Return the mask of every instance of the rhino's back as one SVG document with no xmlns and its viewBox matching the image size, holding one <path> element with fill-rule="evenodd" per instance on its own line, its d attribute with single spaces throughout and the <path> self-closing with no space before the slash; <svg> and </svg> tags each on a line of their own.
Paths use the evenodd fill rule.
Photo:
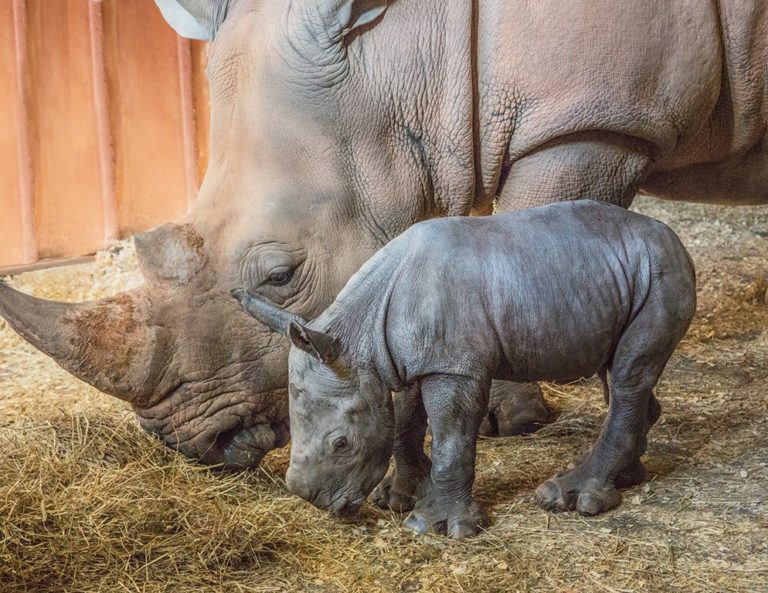
<svg viewBox="0 0 768 593">
<path fill-rule="evenodd" d="M 683 291 L 692 292 L 693 274 L 688 255 L 676 235 L 662 223 L 608 204 L 585 200 L 561 203 L 485 218 L 466 217 L 430 220 L 415 226 L 393 242 L 401 259 L 389 311 L 396 326 L 407 328 L 406 335 L 398 335 L 403 351 L 416 352 L 437 343 L 436 352 L 452 351 L 445 361 L 465 360 L 464 366 L 489 364 L 519 373 L 512 378 L 565 380 L 594 373 L 610 354 L 625 327 L 643 305 L 656 277 L 667 275 L 670 287 L 677 282 Z M 556 368 L 563 376 L 551 377 L 550 368 Z M 429 363 L 438 366 L 449 363 L 436 359 Z"/>
<path fill-rule="evenodd" d="M 762 0 L 616 2 L 609 0 L 511 2 L 492 0 L 480 3 L 478 64 L 480 137 L 484 154 L 503 154 L 509 164 L 554 140 L 593 132 L 610 133 L 616 143 L 644 142 L 653 156 L 644 190 L 671 199 L 742 203 L 768 203 L 768 146 L 766 132 L 768 103 L 766 77 L 768 65 L 768 5 Z M 496 169 L 483 167 L 483 185 L 492 188 Z"/>
<path fill-rule="evenodd" d="M 493 120 L 501 101 L 516 108 L 514 130 L 509 147 L 509 157 L 513 161 L 549 139 L 585 130 L 604 130 L 644 139 L 665 150 L 673 149 L 679 136 L 695 132 L 716 103 L 720 89 L 721 64 L 718 14 L 713 2 L 697 2 L 582 0 L 563 2 L 556 0 L 538 0 L 534 2 L 496 0 L 480 3 L 479 64 L 480 95 L 487 98 L 481 119 Z"/>
<path fill-rule="evenodd" d="M 579 255 L 596 257 L 600 252 L 625 253 L 629 256 L 644 257 L 643 249 L 654 248 L 686 253 L 677 235 L 666 224 L 649 217 L 605 202 L 584 199 L 554 203 L 524 210 L 483 217 L 453 217 L 433 219 L 417 223 L 385 247 L 400 257 L 407 251 L 424 262 L 430 261 L 438 268 L 453 266 L 460 260 L 486 260 L 490 257 L 519 259 L 525 257 L 541 259 L 551 252 L 568 261 Z"/>
</svg>

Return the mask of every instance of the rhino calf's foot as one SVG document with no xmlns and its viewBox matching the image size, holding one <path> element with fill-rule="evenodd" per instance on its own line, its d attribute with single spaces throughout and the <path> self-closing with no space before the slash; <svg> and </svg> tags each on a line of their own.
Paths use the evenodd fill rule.
<svg viewBox="0 0 768 593">
<path fill-rule="evenodd" d="M 643 483 L 647 478 L 647 471 L 641 459 L 637 458 L 632 461 L 618 472 L 613 481 L 616 488 L 626 488 Z M 586 460 L 589 454 L 587 453 L 574 458 L 568 465 L 569 470 L 576 468 Z"/>
<path fill-rule="evenodd" d="M 574 469 L 559 473 L 542 484 L 538 487 L 535 494 L 536 502 L 542 509 L 549 510 L 569 511 L 575 510 L 584 515 L 595 515 L 617 507 L 621 500 L 621 496 L 612 482 L 606 483 L 586 472 L 584 466 L 580 466 Z"/>
<path fill-rule="evenodd" d="M 411 530 L 420 535 L 431 533 L 446 535 L 455 539 L 461 539 L 476 535 L 480 529 L 489 526 L 489 520 L 482 506 L 473 500 L 468 503 L 455 503 L 448 505 L 441 505 L 436 495 L 430 493 L 416 503 L 415 507 L 403 523 L 404 527 Z"/>
</svg>

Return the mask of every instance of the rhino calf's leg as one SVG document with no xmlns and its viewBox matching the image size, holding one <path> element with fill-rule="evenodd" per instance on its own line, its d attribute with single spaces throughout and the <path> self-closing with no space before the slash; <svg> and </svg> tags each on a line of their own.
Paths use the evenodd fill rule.
<svg viewBox="0 0 768 593">
<path fill-rule="evenodd" d="M 614 480 L 614 485 L 618 488 L 623 488 L 633 486 L 641 483 L 647 479 L 647 472 L 643 463 L 639 455 L 619 471 Z M 652 427 L 658 420 L 661 414 L 661 406 L 658 400 L 652 392 L 649 399 L 646 414 L 645 426 L 644 431 L 646 435 Z M 604 400 L 607 406 L 610 404 L 610 395 L 607 376 L 602 373 L 601 378 L 603 385 Z M 585 453 L 572 460 L 567 469 L 572 469 L 583 463 L 590 453 Z"/>
<path fill-rule="evenodd" d="M 608 416 L 597 442 L 581 463 L 572 469 L 560 473 L 548 480 L 536 490 L 536 502 L 546 510 L 575 510 L 586 515 L 592 515 L 609 510 L 619 504 L 621 497 L 616 489 L 615 480 L 622 469 L 637 462 L 645 447 L 644 415 L 651 392 L 647 389 L 623 392 L 614 388 Z"/>
<path fill-rule="evenodd" d="M 644 446 L 643 451 L 633 460 L 618 472 L 613 482 L 617 488 L 623 488 L 633 486 L 641 483 L 645 481 L 647 477 L 647 471 L 640 457 L 646 451 Z M 661 414 L 661 406 L 654 394 L 651 393 L 647 406 L 644 432 L 645 438 L 651 428 L 658 420 Z"/>
<path fill-rule="evenodd" d="M 476 442 L 480 425 L 487 409 L 489 382 L 483 382 L 463 377 L 444 375 L 432 375 L 421 383 L 423 402 L 432 427 L 432 461 L 431 476 L 432 486 L 427 495 L 419 501 L 404 522 L 404 526 L 418 533 L 435 532 L 455 538 L 462 538 L 475 535 L 479 529 L 487 524 L 487 519 L 481 507 L 472 500 L 472 489 L 475 472 Z"/>
<path fill-rule="evenodd" d="M 424 497 L 431 484 L 430 478 L 431 462 L 429 458 L 424 452 L 424 442 L 427 426 L 427 417 L 419 386 L 415 385 L 394 396 L 395 430 L 395 439 L 393 453 L 395 461 L 394 469 L 377 487 L 372 494 L 373 501 L 382 508 L 387 508 L 400 513 L 410 511 L 419 499 Z"/>
<path fill-rule="evenodd" d="M 621 497 L 616 488 L 616 481 L 621 472 L 635 473 L 634 480 L 645 475 L 640 459 L 647 446 L 647 432 L 659 416 L 661 408 L 652 393 L 669 358 L 687 329 L 693 304 L 685 301 L 673 302 L 664 298 L 665 291 L 661 290 L 652 294 L 619 340 L 610 368 L 610 401 L 608 415 L 597 441 L 582 463 L 551 478 L 537 489 L 536 498 L 539 505 L 548 510 L 576 510 L 585 515 L 594 515 L 619 505 Z"/>
</svg>

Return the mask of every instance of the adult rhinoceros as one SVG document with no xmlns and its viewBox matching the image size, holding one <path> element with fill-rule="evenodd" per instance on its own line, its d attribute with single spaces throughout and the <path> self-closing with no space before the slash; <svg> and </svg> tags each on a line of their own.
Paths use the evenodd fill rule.
<svg viewBox="0 0 768 593">
<path fill-rule="evenodd" d="M 761 0 L 682 1 L 544 0 L 157 0 L 169 23 L 183 35 L 212 40 L 209 59 L 212 112 L 211 159 L 197 206 L 182 225 L 166 225 L 137 236 L 136 247 L 146 285 L 102 302 L 72 305 L 44 302 L 0 286 L 0 313 L 28 340 L 82 380 L 132 403 L 142 425 L 182 452 L 201 461 L 239 467 L 256 465 L 266 451 L 287 442 L 286 343 L 243 313 L 229 291 L 242 285 L 307 318 L 319 315 L 357 268 L 379 247 L 412 224 L 425 218 L 488 211 L 495 198 L 503 211 L 585 196 L 628 206 L 639 188 L 673 199 L 742 203 L 768 203 L 766 3 Z"/>
</svg>

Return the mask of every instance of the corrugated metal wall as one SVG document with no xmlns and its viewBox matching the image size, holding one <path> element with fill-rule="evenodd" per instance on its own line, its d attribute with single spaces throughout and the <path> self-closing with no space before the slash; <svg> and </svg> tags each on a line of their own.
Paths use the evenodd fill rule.
<svg viewBox="0 0 768 593">
<path fill-rule="evenodd" d="M 207 162 L 208 104 L 204 44 L 179 39 L 164 21 L 152 0 L 0 0 L 0 269 L 92 253 L 111 240 L 183 216 L 194 201 Z"/>
</svg>

